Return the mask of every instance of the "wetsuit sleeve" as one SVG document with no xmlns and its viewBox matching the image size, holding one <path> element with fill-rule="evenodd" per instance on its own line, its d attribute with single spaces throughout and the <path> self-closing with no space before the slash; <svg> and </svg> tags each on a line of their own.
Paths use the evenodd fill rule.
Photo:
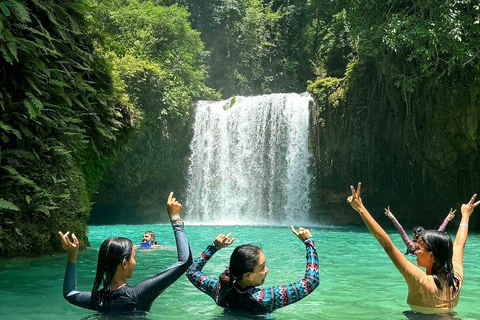
<svg viewBox="0 0 480 320">
<path fill-rule="evenodd" d="M 181 276 L 185 272 L 192 262 L 191 252 L 186 235 L 185 234 L 183 222 L 179 222 L 172 224 L 174 232 L 177 246 L 178 261 L 162 272 L 137 284 L 131 288 L 133 297 L 137 302 L 138 309 L 148 310 L 153 302 L 161 293 Z"/>
<path fill-rule="evenodd" d="M 277 309 L 296 302 L 304 298 L 315 290 L 319 284 L 319 265 L 318 256 L 315 247 L 314 238 L 309 238 L 305 241 L 306 249 L 306 269 L 304 278 L 296 282 L 264 289 L 254 289 L 252 296 L 263 306 L 271 312 Z"/>
<path fill-rule="evenodd" d="M 391 215 L 391 219 L 398 231 L 403 241 L 409 250 L 409 251 L 414 252 L 416 248 L 414 242 L 410 240 L 408 236 L 403 228 L 395 217 L 396 216 Z"/>
<path fill-rule="evenodd" d="M 445 219 L 438 229 L 438 231 L 444 231 L 449 222 L 448 218 L 445 218 Z"/>
<path fill-rule="evenodd" d="M 212 242 L 202 253 L 199 258 L 195 259 L 189 269 L 187 270 L 186 275 L 190 282 L 197 288 L 211 297 L 216 301 L 218 300 L 218 294 L 220 287 L 219 278 L 211 277 L 203 273 L 202 270 L 205 265 L 209 260 L 219 249 Z"/>
<path fill-rule="evenodd" d="M 91 292 L 83 292 L 77 291 L 76 278 L 76 267 L 75 263 L 67 263 L 63 287 L 63 295 L 66 300 L 70 303 L 80 307 L 94 310 L 91 304 Z"/>
</svg>

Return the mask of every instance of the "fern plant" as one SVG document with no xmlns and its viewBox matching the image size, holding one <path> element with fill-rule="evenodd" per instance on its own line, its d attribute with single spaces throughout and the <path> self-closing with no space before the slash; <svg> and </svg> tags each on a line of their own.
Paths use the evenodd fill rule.
<svg viewBox="0 0 480 320">
<path fill-rule="evenodd" d="M 33 0 L 26 2 L 10 0 L 0 2 L 0 186 L 0 257 L 51 252 L 60 249 L 60 244 L 56 236 L 56 230 L 69 230 L 76 233 L 81 239 L 86 240 L 86 223 L 90 207 L 90 196 L 95 190 L 88 189 L 86 181 L 97 181 L 115 156 L 115 151 L 134 125 L 135 111 L 127 99 L 119 100 L 113 82 L 111 65 L 94 46 L 94 40 L 87 32 L 88 28 L 85 17 L 89 10 L 84 0 Z M 82 168 L 97 168 L 88 172 Z"/>
</svg>

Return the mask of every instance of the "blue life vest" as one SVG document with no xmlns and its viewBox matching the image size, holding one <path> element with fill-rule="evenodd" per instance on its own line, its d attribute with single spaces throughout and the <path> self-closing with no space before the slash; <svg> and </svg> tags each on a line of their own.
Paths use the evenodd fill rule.
<svg viewBox="0 0 480 320">
<path fill-rule="evenodd" d="M 146 243 L 141 243 L 141 245 L 139 246 L 143 247 L 150 248 L 152 245 L 151 241 L 150 241 Z"/>
</svg>

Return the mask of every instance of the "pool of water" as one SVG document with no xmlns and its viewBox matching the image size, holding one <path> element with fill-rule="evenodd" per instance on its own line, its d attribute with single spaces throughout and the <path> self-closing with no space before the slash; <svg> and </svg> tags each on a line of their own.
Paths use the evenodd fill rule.
<svg viewBox="0 0 480 320">
<path fill-rule="evenodd" d="M 299 302 L 276 311 L 266 318 L 279 319 L 408 319 L 402 312 L 409 309 L 406 300 L 408 287 L 383 250 L 365 228 L 326 228 L 316 227 L 311 229 L 314 236 L 320 261 L 320 285 L 310 296 Z M 69 304 L 62 298 L 62 289 L 66 260 L 66 253 L 32 259 L 0 260 L 0 319 L 78 319 L 95 317 L 95 313 Z M 303 244 L 292 234 L 288 227 L 230 226 L 187 226 L 186 230 L 194 258 L 198 256 L 217 234 L 231 232 L 237 238 L 233 246 L 218 252 L 203 270 L 208 274 L 217 275 L 222 272 L 235 245 L 250 243 L 262 246 L 270 270 L 264 286 L 272 286 L 295 281 L 303 277 L 305 266 L 305 252 Z M 128 284 L 134 284 L 162 270 L 176 261 L 175 241 L 170 225 L 115 225 L 115 226 L 90 226 L 89 237 L 92 247 L 79 253 L 77 264 L 77 280 L 79 290 L 90 291 L 94 280 L 98 247 L 104 239 L 111 236 L 123 236 L 140 243 L 144 231 L 151 230 L 156 233 L 158 241 L 168 248 L 160 250 L 139 250 L 136 257 L 137 263 L 135 272 Z M 159 297 L 146 317 L 150 319 L 253 319 L 254 316 L 242 313 L 226 313 L 222 308 L 215 305 L 212 299 L 192 286 L 183 276 Z M 464 275 L 465 281 L 454 319 L 480 319 L 480 234 L 470 234 L 465 248 Z M 391 229 L 390 234 L 395 244 L 403 251 L 405 247 L 397 234 Z M 410 257 L 413 263 L 416 257 Z M 414 319 L 426 318 L 422 316 Z"/>
</svg>

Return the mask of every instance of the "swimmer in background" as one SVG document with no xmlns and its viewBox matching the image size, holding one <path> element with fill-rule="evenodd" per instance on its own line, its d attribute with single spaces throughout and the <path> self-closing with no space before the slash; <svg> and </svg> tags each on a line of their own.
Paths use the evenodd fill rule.
<svg viewBox="0 0 480 320">
<path fill-rule="evenodd" d="M 138 248 L 146 249 L 151 248 L 165 248 L 165 246 L 161 245 L 160 246 L 156 240 L 155 242 L 155 233 L 151 231 L 146 231 L 143 236 L 142 242 L 140 245 L 136 245 L 133 247 Z"/>
<path fill-rule="evenodd" d="M 235 238 L 230 238 L 230 233 L 226 235 L 218 235 L 212 244 L 208 246 L 202 254 L 193 263 L 186 273 L 187 277 L 194 286 L 214 299 L 216 304 L 225 308 L 236 308 L 256 312 L 270 312 L 298 301 L 304 298 L 314 291 L 319 286 L 319 265 L 313 237 L 308 229 L 300 228 L 297 232 L 292 225 L 291 230 L 306 247 L 306 271 L 303 279 L 289 284 L 262 289 L 257 287 L 264 283 L 269 270 L 266 266 L 265 256 L 259 247 L 247 244 L 236 247 L 230 258 L 230 266 L 217 278 L 211 277 L 202 272 L 203 267 L 217 251 L 230 245 L 234 242 Z"/>
<path fill-rule="evenodd" d="M 360 194 L 361 183 L 359 183 L 356 192 L 352 185 L 351 188 L 352 195 L 346 199 L 353 209 L 358 212 L 371 233 L 383 248 L 397 269 L 403 275 L 408 287 L 408 294 L 407 301 L 412 311 L 428 314 L 439 313 L 451 313 L 458 303 L 460 293 L 463 283 L 463 254 L 468 232 L 468 225 L 469 219 L 476 206 L 480 205 L 480 201 L 475 203 L 476 193 L 467 204 L 463 204 L 461 208 L 462 219 L 454 243 L 447 233 L 434 230 L 427 230 L 418 238 L 416 254 L 418 266 L 425 268 L 426 273 L 410 262 L 394 245 L 386 232 L 373 218 L 363 204 Z"/>
<path fill-rule="evenodd" d="M 158 244 L 155 240 L 155 233 L 151 231 L 146 231 L 143 236 L 142 242 L 140 246 L 143 247 L 150 247 L 154 245 L 158 245 Z"/>
<path fill-rule="evenodd" d="M 68 258 L 63 287 L 63 296 L 71 304 L 84 308 L 102 312 L 133 313 L 139 311 L 149 311 L 155 299 L 182 275 L 192 263 L 191 253 L 180 216 L 182 205 L 174 198 L 171 192 L 167 202 L 167 212 L 170 218 L 176 242 L 178 261 L 159 273 L 132 286 L 128 285 L 126 281 L 132 277 L 136 265 L 135 254 L 135 249 L 130 239 L 119 237 L 112 237 L 105 240 L 99 249 L 96 275 L 92 291 L 86 292 L 77 291 L 76 274 L 76 262 L 79 246 L 79 241 L 73 233 L 72 236 L 73 242 L 68 238 L 69 232 L 63 233 L 59 232 L 63 247 L 68 252 Z"/>
<path fill-rule="evenodd" d="M 425 232 L 424 228 L 420 226 L 413 227 L 413 241 L 409 239 L 409 238 L 405 231 L 401 225 L 390 210 L 389 206 L 385 211 L 385 215 L 391 219 L 398 231 L 407 248 L 405 255 L 412 254 L 410 255 L 415 255 L 416 248 L 415 243 L 418 242 L 418 238 Z M 455 213 L 456 211 L 451 208 L 449 213 L 442 223 L 438 229 L 438 231 L 443 231 L 451 220 L 455 217 Z"/>
</svg>

